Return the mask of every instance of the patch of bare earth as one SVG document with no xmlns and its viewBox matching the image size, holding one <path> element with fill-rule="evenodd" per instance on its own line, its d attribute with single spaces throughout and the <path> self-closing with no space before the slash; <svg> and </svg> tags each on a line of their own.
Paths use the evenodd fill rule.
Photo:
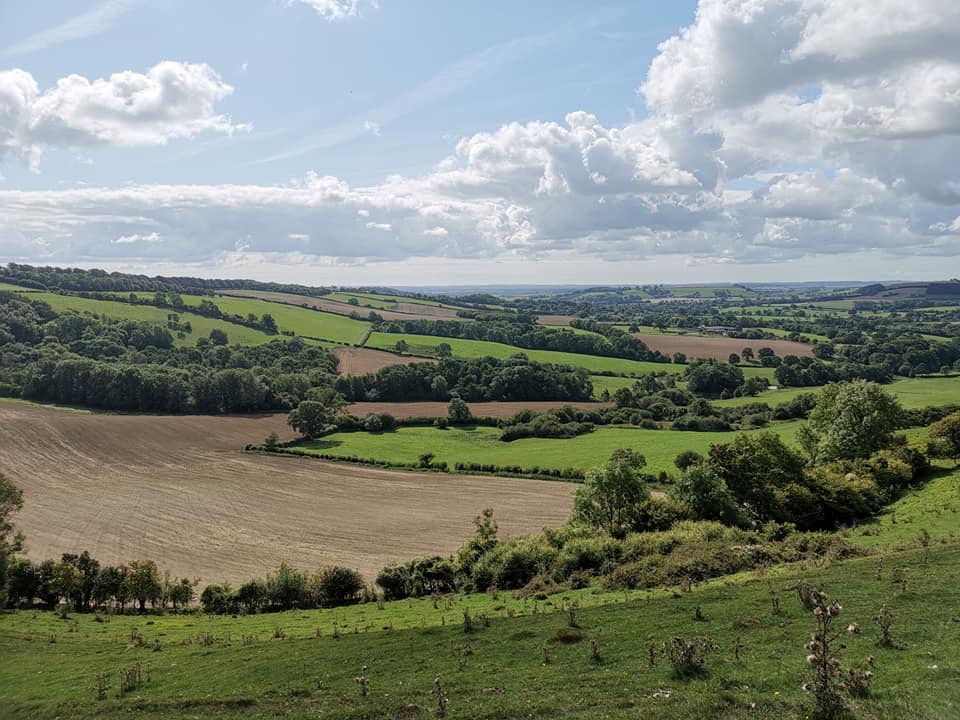
<svg viewBox="0 0 960 720">
<path fill-rule="evenodd" d="M 689 358 L 707 358 L 727 360 L 731 353 L 741 354 L 744 347 L 751 347 L 755 352 L 762 347 L 770 347 L 780 357 L 788 355 L 809 356 L 813 354 L 811 345 L 784 340 L 758 340 L 724 337 L 726 336 L 668 335 L 644 334 L 634 334 L 651 349 L 669 355 L 679 352 L 683 353 Z"/>
<path fill-rule="evenodd" d="M 387 352 L 368 348 L 346 347 L 339 347 L 333 350 L 339 361 L 338 372 L 342 375 L 362 375 L 370 373 L 375 373 L 382 368 L 388 366 L 427 362 L 437 362 L 433 359 L 407 356 L 402 356 Z"/>
<path fill-rule="evenodd" d="M 610 403 L 585 402 L 537 401 L 528 402 L 483 402 L 469 403 L 472 415 L 480 417 L 508 418 L 523 410 L 527 409 L 540 412 L 569 405 L 585 409 L 599 409 L 612 406 Z M 397 403 L 381 402 L 357 402 L 346 408 L 349 413 L 360 416 L 364 416 L 370 413 L 388 413 L 398 418 L 419 417 L 432 417 L 447 416 L 448 404 L 443 402 L 401 402 Z"/>
<path fill-rule="evenodd" d="M 156 560 L 163 569 L 207 582 L 225 580 L 235 583 L 269 572 L 283 561 L 308 569 L 335 563 L 357 568 L 371 581 L 382 565 L 420 555 L 453 552 L 472 531 L 471 519 L 484 507 L 494 507 L 503 535 L 530 532 L 562 523 L 570 511 L 572 486 L 557 482 L 390 471 L 306 459 L 257 456 L 238 452 L 244 444 L 262 439 L 273 430 L 285 438 L 291 435 L 282 415 L 251 417 L 148 416 L 73 413 L 0 402 L 0 470 L 23 489 L 25 504 L 15 520 L 26 536 L 28 557 L 38 560 L 87 549 L 103 562 L 116 563 L 143 558 Z"/>
<path fill-rule="evenodd" d="M 537 315 L 537 323 L 541 325 L 550 326 L 569 326 L 570 322 L 576 318 L 576 316 L 568 315 Z"/>
</svg>

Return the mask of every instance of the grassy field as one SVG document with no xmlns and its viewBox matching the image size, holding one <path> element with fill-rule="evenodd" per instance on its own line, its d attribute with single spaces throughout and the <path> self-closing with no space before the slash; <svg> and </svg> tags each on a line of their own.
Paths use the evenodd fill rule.
<svg viewBox="0 0 960 720">
<path fill-rule="evenodd" d="M 400 339 L 407 342 L 410 354 L 426 353 L 431 355 L 440 343 L 450 344 L 454 356 L 468 359 L 485 357 L 506 358 L 519 353 L 526 354 L 530 360 L 545 363 L 552 363 L 584 368 L 592 372 L 607 372 L 622 375 L 634 375 L 657 372 L 680 373 L 685 369 L 684 365 L 631 360 L 546 350 L 525 349 L 499 343 L 485 341 L 420 335 L 373 332 L 365 345 L 369 347 L 392 350 Z M 772 377 L 772 369 L 757 367 L 743 367 L 745 376 L 757 376 Z"/>
<path fill-rule="evenodd" d="M 94 313 L 114 318 L 139 321 L 145 321 L 166 326 L 168 315 L 173 311 L 157 307 L 102 300 L 89 299 L 52 293 L 32 293 L 30 298 L 45 301 L 57 312 L 72 311 Z M 187 312 L 179 312 L 181 322 L 190 321 L 193 330 L 182 339 L 177 338 L 174 332 L 174 340 L 177 345 L 194 346 L 199 338 L 208 336 L 211 330 L 220 329 L 227 333 L 230 344 L 257 345 L 269 342 L 278 337 L 274 335 L 269 335 L 259 330 Z"/>
<path fill-rule="evenodd" d="M 218 296 L 212 299 L 223 312 L 245 316 L 252 313 L 260 317 L 264 314 L 273 315 L 279 329 L 290 331 L 299 336 L 310 337 L 337 343 L 355 344 L 359 342 L 370 327 L 369 323 L 353 319 L 349 317 L 305 308 L 262 300 L 224 296 Z M 184 295 L 183 300 L 188 305 L 198 305 L 204 297 Z"/>
<path fill-rule="evenodd" d="M 388 433 L 339 432 L 297 447 L 302 450 L 343 457 L 352 456 L 396 462 L 415 463 L 423 452 L 434 452 L 437 462 L 446 461 L 451 467 L 457 462 L 477 463 L 558 469 L 571 468 L 584 469 L 603 463 L 616 449 L 627 448 L 637 450 L 646 457 L 648 472 L 675 471 L 673 460 L 680 451 L 688 449 L 705 452 L 712 443 L 730 441 L 734 433 L 687 432 L 620 427 L 601 427 L 590 433 L 569 439 L 527 438 L 506 443 L 498 440 L 499 430 L 493 427 L 450 427 L 443 430 L 427 427 L 404 427 Z M 770 428 L 790 442 L 800 424 L 796 422 L 775 425 Z"/>
<path fill-rule="evenodd" d="M 885 390 L 896 396 L 904 407 L 908 409 L 955 404 L 960 405 L 960 376 L 905 378 L 883 386 Z M 718 407 L 734 407 L 756 402 L 765 402 L 772 407 L 787 402 L 803 392 L 818 392 L 820 387 L 800 388 L 785 387 L 777 390 L 766 391 L 754 396 L 712 401 Z"/>
<path fill-rule="evenodd" d="M 449 718 L 661 718 L 668 720 L 715 718 L 809 718 L 812 699 L 799 688 L 809 672 L 803 656 L 813 621 L 790 588 L 799 577 L 823 587 L 844 605 L 842 620 L 861 624 L 862 636 L 849 636 L 845 662 L 859 665 L 871 654 L 878 660 L 871 696 L 855 700 L 855 717 L 879 720 L 944 720 L 955 716 L 960 700 L 955 591 L 960 578 L 960 546 L 952 544 L 933 547 L 929 561 L 922 565 L 919 551 L 887 552 L 884 567 L 910 567 L 906 592 L 891 582 L 889 568 L 877 579 L 875 557 L 853 560 L 812 569 L 776 568 L 765 578 L 738 577 L 708 584 L 676 597 L 660 590 L 641 596 L 580 591 L 578 621 L 586 638 L 598 638 L 599 660 L 592 660 L 589 641 L 562 645 L 553 639 L 566 622 L 563 598 L 519 604 L 507 594 L 442 598 L 435 610 L 430 599 L 337 609 L 258 616 L 210 618 L 201 615 L 117 616 L 102 624 L 87 614 L 60 620 L 52 613 L 15 612 L 1 614 L 0 713 L 6 718 L 236 717 L 253 718 L 436 718 L 433 684 L 439 676 L 449 700 Z M 677 636 L 709 636 L 718 647 L 707 659 L 705 674 L 689 679 L 677 679 L 662 656 L 651 666 L 646 651 Z M 884 602 L 895 610 L 894 634 L 903 649 L 876 648 L 873 617 Z M 118 671 L 137 663 L 149 669 L 149 681 L 123 698 L 118 697 Z M 490 621 L 466 635 L 460 622 L 464 608 L 486 613 Z M 104 700 L 95 700 L 95 674 L 106 673 L 111 686 Z M 770 615 L 772 594 L 781 599 L 781 615 Z M 370 693 L 362 697 L 355 677 L 366 677 Z M 142 645 L 129 641 L 134 627 L 146 640 Z M 703 621 L 694 620 L 694 606 L 702 608 Z"/>
</svg>

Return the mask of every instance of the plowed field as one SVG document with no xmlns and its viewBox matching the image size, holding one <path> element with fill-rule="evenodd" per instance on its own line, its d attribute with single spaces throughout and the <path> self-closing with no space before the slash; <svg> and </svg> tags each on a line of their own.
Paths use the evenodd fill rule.
<svg viewBox="0 0 960 720">
<path fill-rule="evenodd" d="M 755 352 L 762 347 L 771 347 L 779 357 L 783 357 L 787 355 L 812 356 L 812 345 L 784 340 L 772 340 L 768 339 L 756 340 L 734 338 L 719 336 L 636 334 L 650 349 L 669 355 L 679 352 L 684 353 L 689 358 L 712 358 L 726 361 L 731 353 L 740 354 L 745 347 L 751 347 Z"/>
<path fill-rule="evenodd" d="M 390 471 L 303 459 L 247 455 L 237 451 L 246 443 L 259 440 L 272 431 L 289 438 L 284 416 L 240 417 L 146 416 L 76 413 L 0 402 L 0 469 L 24 490 L 25 505 L 15 520 L 26 536 L 28 557 L 41 559 L 88 549 L 103 562 L 113 563 L 142 558 L 156 560 L 162 569 L 208 582 L 227 580 L 235 583 L 273 569 L 283 560 L 307 569 L 335 563 L 357 568 L 370 580 L 384 564 L 422 554 L 450 553 L 470 534 L 472 517 L 485 507 L 493 507 L 503 535 L 526 532 L 561 523 L 570 511 L 572 487 L 565 483 Z"/>
<path fill-rule="evenodd" d="M 338 371 L 340 375 L 362 375 L 370 373 L 375 373 L 383 367 L 421 362 L 436 362 L 432 359 L 407 356 L 400 356 L 393 353 L 368 348 L 340 347 L 333 351 L 339 360 Z"/>
</svg>

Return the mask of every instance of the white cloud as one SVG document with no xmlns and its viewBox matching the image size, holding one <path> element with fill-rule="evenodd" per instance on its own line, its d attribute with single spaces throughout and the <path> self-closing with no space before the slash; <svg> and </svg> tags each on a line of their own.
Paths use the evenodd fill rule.
<svg viewBox="0 0 960 720">
<path fill-rule="evenodd" d="M 311 174 L 285 185 L 208 186 L 164 185 L 34 192 L 0 191 L 0 256 L 63 262 L 133 259 L 254 267 L 286 263 L 331 266 L 403 262 L 411 258 L 456 261 L 618 263 L 658 260 L 673 267 L 720 267 L 815 261 L 828 270 L 843 263 L 815 259 L 881 255 L 915 267 L 938 268 L 934 258 L 960 254 L 960 174 L 953 159 L 960 156 L 960 10 L 943 0 L 896 3 L 885 0 L 702 0 L 693 24 L 662 44 L 641 88 L 651 112 L 647 118 L 614 128 L 583 109 L 568 114 L 563 121 L 517 122 L 462 138 L 432 170 L 416 177 L 392 176 L 377 184 L 355 187 L 338 178 Z M 0 80 L 0 152 L 29 156 L 48 144 L 84 146 L 100 143 L 159 142 L 206 129 L 228 132 L 237 127 L 212 109 L 219 96 L 208 88 L 205 102 L 142 110 L 131 120 L 104 101 L 86 103 L 99 112 L 75 110 L 83 103 L 39 102 L 51 92 L 71 97 L 72 82 L 40 96 L 29 73 L 13 71 Z M 386 123 L 411 108 L 459 89 L 479 71 L 480 58 L 449 70 L 374 116 Z M 380 127 L 361 116 L 344 133 L 376 132 Z M 33 120 L 50 104 L 52 117 L 69 118 L 52 127 Z M 108 242 L 104 238 L 149 237 L 153 233 L 164 242 Z M 524 46 L 496 50 L 495 59 L 525 52 Z M 105 126 L 89 120 L 103 113 Z"/>
<path fill-rule="evenodd" d="M 375 0 L 288 0 L 290 5 L 298 3 L 310 6 L 323 18 L 329 22 L 338 22 L 362 16 L 364 9 L 378 9 L 379 3 Z"/>
<path fill-rule="evenodd" d="M 135 234 L 120 236 L 111 241 L 111 243 L 116 244 L 156 243 L 162 241 L 161 237 L 156 231 L 148 234 Z"/>
<path fill-rule="evenodd" d="M 136 0 L 102 0 L 89 11 L 71 18 L 58 25 L 39 32 L 6 49 L 5 55 L 16 55 L 28 53 L 72 40 L 80 39 L 101 33 L 110 28 L 117 19 L 134 5 Z"/>
<path fill-rule="evenodd" d="M 57 80 L 56 86 L 41 93 L 31 74 L 21 69 L 0 71 L 0 160 L 5 153 L 15 155 L 36 166 L 44 149 L 51 147 L 83 148 L 104 145 L 126 146 L 159 144 L 205 132 L 229 133 L 250 128 L 246 125 L 237 125 L 227 116 L 216 112 L 215 105 L 234 91 L 208 65 L 165 61 L 151 68 L 144 74 L 128 71 L 113 74 L 107 79 L 90 80 L 76 74 Z"/>
<path fill-rule="evenodd" d="M 364 129 L 374 135 L 378 137 L 381 135 L 381 127 L 379 123 L 370 120 L 366 120 L 363 124 Z"/>
</svg>

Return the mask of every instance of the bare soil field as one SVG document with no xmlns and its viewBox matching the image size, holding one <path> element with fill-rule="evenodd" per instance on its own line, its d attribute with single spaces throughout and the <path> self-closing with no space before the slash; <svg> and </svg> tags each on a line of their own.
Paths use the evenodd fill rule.
<svg viewBox="0 0 960 720">
<path fill-rule="evenodd" d="M 304 459 L 246 455 L 238 449 L 275 431 L 283 438 L 292 436 L 283 416 L 231 417 L 113 415 L 69 412 L 13 403 L 0 403 L 0 470 L 24 490 L 24 508 L 14 519 L 26 536 L 27 556 L 38 560 L 87 549 L 103 562 L 115 563 L 144 558 L 156 560 L 162 569 L 207 582 L 226 580 L 235 583 L 276 568 L 282 560 L 306 569 L 334 563 L 358 568 L 370 581 L 384 564 L 420 555 L 453 552 L 472 531 L 472 518 L 484 507 L 493 507 L 503 535 L 534 531 L 563 522 L 570 510 L 572 486 L 558 482 L 389 471 Z"/>
<path fill-rule="evenodd" d="M 531 401 L 529 402 L 486 402 L 468 403 L 473 415 L 483 417 L 509 418 L 521 410 L 545 411 L 569 405 L 580 408 L 591 409 L 598 409 L 612 406 L 613 403 L 588 402 Z M 388 413 L 398 418 L 419 417 L 435 417 L 447 415 L 447 402 L 403 402 L 399 403 L 379 402 L 358 402 L 348 406 L 347 411 L 353 415 L 363 416 L 369 413 Z"/>
<path fill-rule="evenodd" d="M 354 313 L 359 314 L 361 319 L 365 319 L 371 309 L 319 297 L 299 296 L 295 298 L 287 295 L 265 291 L 218 289 L 217 294 L 264 300 L 303 307 L 312 307 L 327 312 L 348 316 Z M 386 320 L 414 320 L 419 319 L 432 320 L 440 318 L 458 319 L 454 309 L 419 305 L 411 303 L 397 303 L 397 310 L 377 309 L 372 310 Z"/>
<path fill-rule="evenodd" d="M 568 315 L 537 315 L 537 323 L 541 325 L 550 326 L 569 326 L 570 322 L 576 318 L 576 316 Z"/>
<path fill-rule="evenodd" d="M 397 302 L 395 308 L 396 312 L 411 316 L 425 317 L 435 319 L 464 319 L 458 317 L 456 309 L 452 308 L 419 304 L 417 303 Z M 406 319 L 412 319 L 410 316 Z"/>
<path fill-rule="evenodd" d="M 771 347 L 780 358 L 786 355 L 809 356 L 813 354 L 811 345 L 784 340 L 755 340 L 715 336 L 681 335 L 666 334 L 662 335 L 638 333 L 634 335 L 642 340 L 650 349 L 669 355 L 678 352 L 684 353 L 689 358 L 709 358 L 726 360 L 731 353 L 740 354 L 744 347 L 751 347 L 755 352 L 762 347 Z"/>
<path fill-rule="evenodd" d="M 342 347 L 332 350 L 339 360 L 338 371 L 340 375 L 362 375 L 375 372 L 384 367 L 396 365 L 403 365 L 422 362 L 436 362 L 436 359 L 405 356 L 400 356 L 392 353 L 369 348 Z"/>
</svg>

